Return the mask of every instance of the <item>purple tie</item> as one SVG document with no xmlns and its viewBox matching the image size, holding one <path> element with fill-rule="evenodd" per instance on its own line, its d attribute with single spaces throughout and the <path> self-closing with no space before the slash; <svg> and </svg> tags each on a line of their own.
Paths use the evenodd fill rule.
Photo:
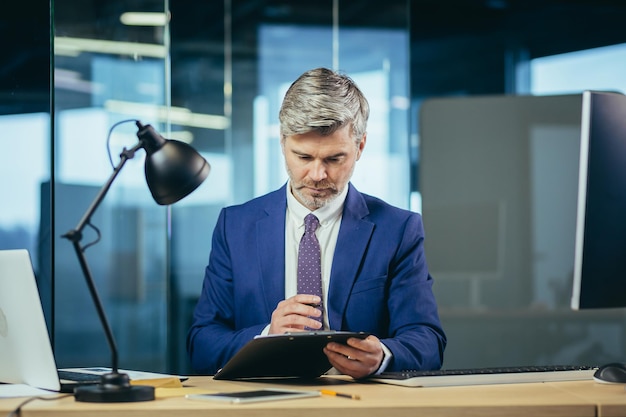
<svg viewBox="0 0 626 417">
<path fill-rule="evenodd" d="M 305 217 L 305 231 L 303 236 L 300 241 L 298 254 L 297 291 L 300 294 L 310 294 L 319 296 L 322 300 L 321 260 L 321 252 L 319 243 L 315 233 L 316 230 L 319 225 L 319 220 L 315 215 L 310 214 Z M 321 316 L 314 318 L 322 323 Z M 319 310 L 324 312 L 320 302 Z M 307 327 L 306 330 L 312 330 Z"/>
</svg>

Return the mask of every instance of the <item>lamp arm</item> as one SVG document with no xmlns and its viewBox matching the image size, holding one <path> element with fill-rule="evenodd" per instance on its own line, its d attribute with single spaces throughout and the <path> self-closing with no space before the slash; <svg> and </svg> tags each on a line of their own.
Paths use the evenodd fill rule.
<svg viewBox="0 0 626 417">
<path fill-rule="evenodd" d="M 109 189 L 123 167 L 127 160 L 132 159 L 136 151 L 144 146 L 144 143 L 141 141 L 130 149 L 124 149 L 120 156 L 120 161 L 105 184 L 102 187 L 75 228 L 61 236 L 71 241 L 75 250 L 78 259 L 85 279 L 107 339 L 112 355 L 112 362 L 111 367 L 113 373 L 118 374 L 118 352 L 111 328 L 108 321 L 84 253 L 84 249 L 81 245 L 81 241 L 83 236 L 83 230 L 90 221 L 92 216 L 103 200 Z"/>
<path fill-rule="evenodd" d="M 72 241 L 73 246 L 80 264 L 81 268 L 99 317 L 111 352 L 111 368 L 113 373 L 118 373 L 118 352 L 111 328 L 105 314 L 103 306 L 98 295 L 98 293 L 83 251 L 79 241 Z"/>
<path fill-rule="evenodd" d="M 141 141 L 130 149 L 124 149 L 120 155 L 120 161 L 113 171 L 107 182 L 102 187 L 96 196 L 75 228 L 62 236 L 72 241 L 78 240 L 79 242 L 82 238 L 82 231 L 90 221 L 92 216 L 101 203 L 108 192 L 112 184 L 127 161 L 128 160 L 133 158 L 136 151 L 144 147 L 144 143 Z M 77 234 L 81 235 L 76 238 L 73 236 Z"/>
</svg>

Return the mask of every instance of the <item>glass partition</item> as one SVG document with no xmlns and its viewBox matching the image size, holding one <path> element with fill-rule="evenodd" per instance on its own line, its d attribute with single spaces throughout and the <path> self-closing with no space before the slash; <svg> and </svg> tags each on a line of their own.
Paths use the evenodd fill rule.
<svg viewBox="0 0 626 417">
<path fill-rule="evenodd" d="M 367 147 L 352 179 L 357 188 L 401 207 L 409 207 L 410 190 L 417 191 L 420 160 L 417 108 L 428 97 L 452 95 L 504 94 L 511 82 L 514 58 L 533 57 L 613 43 L 614 36 L 583 27 L 572 29 L 581 35 L 564 38 L 547 5 L 521 10 L 457 4 L 456 13 L 467 25 L 451 17 L 448 8 L 413 0 L 368 1 L 322 0 L 316 2 L 228 0 L 206 2 L 155 0 L 110 1 L 55 0 L 50 4 L 28 0 L 16 2 L 0 20 L 0 32 L 7 41 L 7 61 L 0 66 L 0 139 L 11 151 L 0 154 L 0 194 L 6 206 L 0 212 L 0 248 L 29 247 L 53 334 L 59 366 L 108 365 L 110 353 L 72 247 L 61 235 L 75 226 L 117 162 L 122 149 L 136 144 L 136 129 L 131 121 L 117 126 L 108 139 L 109 129 L 117 122 L 138 119 L 153 126 L 166 137 L 186 141 L 200 151 L 213 166 L 208 180 L 188 198 L 170 207 L 158 206 L 151 198 L 143 177 L 143 150 L 126 165 L 92 220 L 102 238 L 86 252 L 118 344 L 121 367 L 190 373 L 185 351 L 185 337 L 208 259 L 212 230 L 221 207 L 241 203 L 279 186 L 286 180 L 278 137 L 278 109 L 285 89 L 302 71 L 319 66 L 333 67 L 354 77 L 369 98 L 372 109 Z M 485 326 L 481 315 L 459 317 L 457 330 L 450 324 L 449 364 L 473 365 L 467 359 L 471 346 L 459 341 L 469 326 Z M 497 287 L 469 285 L 462 301 L 480 306 L 501 301 Z M 459 307 L 457 282 L 441 278 L 436 285 L 443 307 Z M 517 280 L 513 296 L 522 297 L 542 288 L 541 301 L 549 296 L 549 281 Z M 502 361 L 512 365 L 517 358 L 496 342 L 491 345 L 502 352 Z M 622 19 L 618 10 L 594 9 L 606 18 Z M 84 243 L 97 240 L 96 231 L 87 227 Z M 483 344 L 476 344 L 474 352 L 485 351 Z M 588 46 L 589 32 L 597 36 Z"/>
<path fill-rule="evenodd" d="M 329 0 L 314 5 L 295 2 L 252 3 L 244 0 L 213 2 L 200 8 L 189 2 L 146 1 L 134 3 L 78 4 L 71 0 L 56 0 L 54 15 L 54 180 L 49 187 L 55 198 L 47 209 L 53 214 L 56 303 L 55 349 L 59 366 L 107 365 L 110 354 L 70 242 L 60 236 L 74 227 L 118 161 L 122 148 L 134 145 L 136 128 L 131 122 L 119 124 L 107 138 L 110 128 L 117 123 L 135 119 L 154 125 L 164 136 L 189 142 L 213 165 L 209 179 L 188 198 L 168 208 L 157 206 L 150 197 L 142 174 L 143 152 L 127 163 L 92 220 L 101 234 L 87 227 L 83 242 L 100 241 L 85 252 L 119 346 L 121 367 L 189 373 L 184 344 L 191 313 L 201 288 L 213 228 L 220 209 L 226 205 L 243 202 L 280 186 L 286 180 L 277 134 L 279 104 L 288 85 L 305 70 L 321 66 L 331 67 L 350 74 L 364 90 L 372 106 L 367 149 L 353 177 L 356 188 L 407 208 L 410 177 L 401 174 L 408 169 L 408 16 L 397 12 L 383 22 L 375 22 L 349 3 Z M 393 0 L 395 9 L 405 10 L 406 0 Z M 133 24 L 137 18 L 157 18 L 157 22 Z"/>
<path fill-rule="evenodd" d="M 54 6 L 54 109 L 52 121 L 54 128 L 54 180 L 51 186 L 54 196 L 50 210 L 54 220 L 55 333 L 54 343 L 56 359 L 60 367 L 110 365 L 111 354 L 71 243 L 60 236 L 76 226 L 99 190 L 107 180 L 120 160 L 120 152 L 137 144 L 135 120 L 152 125 L 166 137 L 174 135 L 170 130 L 169 87 L 169 41 L 167 4 L 160 0 L 137 2 L 79 3 L 69 0 L 56 0 Z M 135 369 L 166 370 L 168 274 L 168 208 L 159 206 L 153 201 L 147 188 L 143 172 L 144 151 L 140 150 L 124 167 L 88 226 L 84 231 L 82 246 L 98 243 L 86 249 L 85 254 L 117 342 L 120 366 Z M 110 131 L 115 123 L 124 122 Z"/>
<path fill-rule="evenodd" d="M 199 294 L 209 254 L 212 231 L 221 207 L 246 201 L 281 186 L 286 180 L 278 133 L 278 112 L 282 97 L 289 85 L 304 71 L 321 66 L 338 69 L 351 75 L 362 88 L 370 101 L 372 112 L 368 129 L 368 145 L 354 173 L 354 183 L 361 191 L 376 195 L 402 207 L 408 207 L 409 177 L 401 173 L 408 170 L 408 52 L 408 16 L 396 10 L 405 11 L 406 0 L 391 0 L 387 20 L 376 22 L 367 14 L 359 13 L 359 7 L 351 2 L 324 0 L 313 4 L 305 2 L 275 2 L 253 3 L 243 0 L 232 0 L 213 4 L 201 13 L 184 3 L 172 2 L 172 105 L 177 106 L 187 105 L 193 112 L 222 113 L 231 121 L 227 129 L 194 131 L 194 143 L 204 150 L 213 167 L 211 174 L 213 182 L 206 193 L 197 194 L 192 204 L 178 204 L 172 207 L 172 288 L 176 305 L 172 305 L 171 342 L 170 346 L 172 358 L 180 372 L 189 372 L 184 344 L 192 310 Z M 223 21 L 206 18 L 208 13 L 224 15 Z M 187 22 L 197 23 L 192 29 Z"/>
<path fill-rule="evenodd" d="M 0 17 L 0 35 L 4 41 L 0 69 L 0 156 L 0 199 L 2 207 L 0 211 L 0 249 L 27 249 L 30 253 L 38 284 L 47 321 L 52 324 L 52 306 L 51 299 L 52 289 L 50 243 L 52 233 L 49 217 L 50 213 L 40 209 L 49 205 L 50 193 L 43 185 L 49 183 L 51 176 L 50 67 L 50 5 L 46 2 L 24 0 L 11 5 Z"/>
</svg>

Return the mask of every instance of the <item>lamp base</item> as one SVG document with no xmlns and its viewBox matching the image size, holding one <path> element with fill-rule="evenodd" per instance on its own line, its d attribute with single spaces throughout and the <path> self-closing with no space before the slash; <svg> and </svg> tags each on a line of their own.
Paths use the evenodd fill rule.
<svg viewBox="0 0 626 417">
<path fill-rule="evenodd" d="M 155 389 L 151 386 L 131 385 L 128 375 L 117 373 L 109 373 L 101 376 L 101 381 L 98 385 L 78 387 L 74 390 L 75 401 L 82 402 L 108 403 L 119 402 L 130 402 L 151 401 L 155 399 Z"/>
</svg>

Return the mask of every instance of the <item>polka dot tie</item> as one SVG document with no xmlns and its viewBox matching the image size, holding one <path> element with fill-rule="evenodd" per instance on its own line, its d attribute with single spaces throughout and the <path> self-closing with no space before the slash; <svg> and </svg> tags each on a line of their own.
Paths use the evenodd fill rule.
<svg viewBox="0 0 626 417">
<path fill-rule="evenodd" d="M 305 231 L 299 245 L 298 256 L 298 263 L 297 280 L 298 278 L 297 291 L 300 294 L 309 294 L 316 295 L 322 298 L 321 263 L 321 252 L 319 243 L 315 233 L 316 230 L 319 225 L 319 220 L 315 215 L 310 214 L 305 217 Z M 321 316 L 314 318 L 321 322 L 322 320 Z M 323 312 L 321 304 L 319 310 Z M 306 330 L 312 330 L 307 327 Z"/>
</svg>

